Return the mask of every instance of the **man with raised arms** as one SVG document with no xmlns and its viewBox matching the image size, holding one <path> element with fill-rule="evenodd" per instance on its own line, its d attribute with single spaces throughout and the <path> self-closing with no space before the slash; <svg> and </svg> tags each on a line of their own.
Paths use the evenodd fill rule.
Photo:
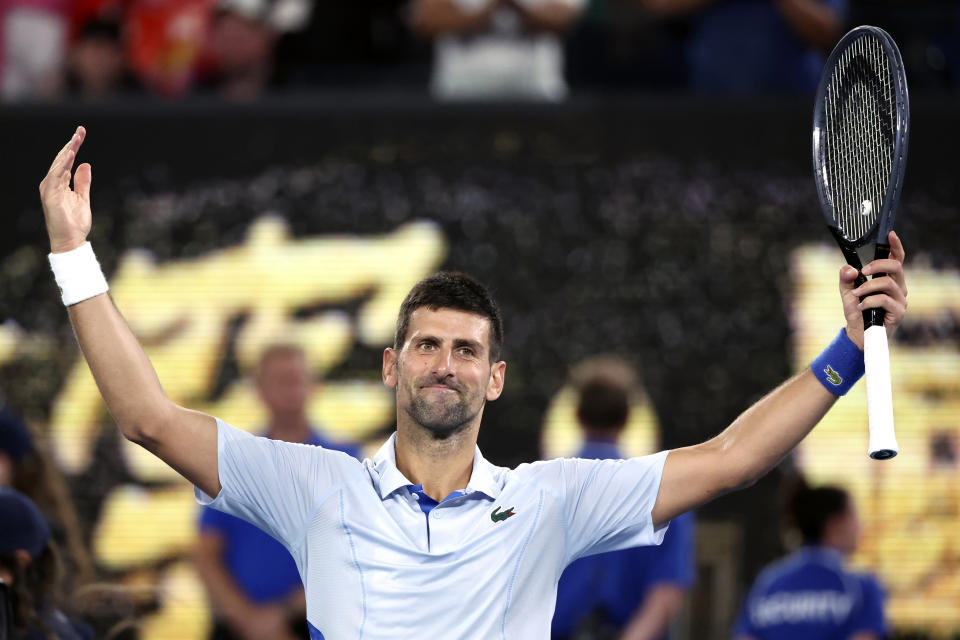
<svg viewBox="0 0 960 640">
<path fill-rule="evenodd" d="M 397 429 L 372 460 L 358 461 L 341 452 L 255 437 L 208 415 L 180 407 L 167 398 L 148 359 L 108 295 L 107 286 L 89 244 L 91 167 L 82 163 L 71 178 L 74 161 L 87 132 L 81 126 L 56 157 L 39 187 L 51 246 L 50 261 L 81 348 L 105 400 L 124 437 L 149 449 L 196 486 L 199 501 L 253 522 L 282 542 L 292 553 L 304 582 L 312 638 L 548 638 L 559 576 L 567 563 L 589 554 L 660 542 L 671 518 L 731 490 L 748 486 L 772 468 L 809 432 L 863 370 L 861 308 L 884 307 L 889 332 L 900 324 L 906 307 L 902 244 L 891 232 L 891 258 L 870 263 L 863 272 L 889 274 L 855 288 L 856 270 L 843 266 L 838 280 L 847 326 L 811 366 L 767 394 L 718 435 L 701 444 L 629 460 L 552 460 L 506 469 L 489 464 L 475 446 L 485 403 L 500 397 L 507 366 L 499 357 L 504 333 L 498 307 L 483 286 L 464 274 L 440 273 L 418 282 L 401 306 L 394 346 L 383 351 L 382 378 L 396 393 Z"/>
</svg>

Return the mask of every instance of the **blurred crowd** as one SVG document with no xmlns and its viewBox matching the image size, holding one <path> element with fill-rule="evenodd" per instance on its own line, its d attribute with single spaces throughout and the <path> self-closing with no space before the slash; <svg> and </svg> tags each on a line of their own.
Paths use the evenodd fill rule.
<svg viewBox="0 0 960 640">
<path fill-rule="evenodd" d="M 247 101 L 268 92 L 294 93 L 322 89 L 426 89 L 439 99 L 496 99 L 562 101 L 572 89 L 683 90 L 714 94 L 807 93 L 814 89 L 825 55 L 848 27 L 867 21 L 888 28 L 901 44 L 913 87 L 948 91 L 960 86 L 960 16 L 956 3 L 937 1 L 872 3 L 868 0 L 719 0 L 365 0 L 359 3 L 312 0 L 0 0 L 0 94 L 4 101 L 99 100 L 131 96 L 154 96 L 169 100 L 197 94 Z"/>
</svg>

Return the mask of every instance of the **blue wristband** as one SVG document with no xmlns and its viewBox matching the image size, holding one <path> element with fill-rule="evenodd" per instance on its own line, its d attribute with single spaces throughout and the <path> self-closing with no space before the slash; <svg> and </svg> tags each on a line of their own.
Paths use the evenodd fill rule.
<svg viewBox="0 0 960 640">
<path fill-rule="evenodd" d="M 813 361 L 810 366 L 813 373 L 825 388 L 835 395 L 841 396 L 846 394 L 849 390 L 864 374 L 864 354 L 847 336 L 845 329 L 841 329 L 839 333 L 829 346 L 820 353 Z"/>
</svg>

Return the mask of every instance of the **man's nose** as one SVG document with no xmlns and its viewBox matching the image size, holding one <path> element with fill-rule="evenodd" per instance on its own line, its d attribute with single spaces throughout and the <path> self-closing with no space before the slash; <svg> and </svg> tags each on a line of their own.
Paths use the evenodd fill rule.
<svg viewBox="0 0 960 640">
<path fill-rule="evenodd" d="M 452 349 L 438 349 L 433 364 L 433 374 L 440 376 L 453 375 L 453 354 Z"/>
</svg>

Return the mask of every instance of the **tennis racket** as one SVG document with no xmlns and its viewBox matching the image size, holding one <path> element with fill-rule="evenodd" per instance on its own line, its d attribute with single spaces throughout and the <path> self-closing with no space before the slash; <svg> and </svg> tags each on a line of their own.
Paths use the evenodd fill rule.
<svg viewBox="0 0 960 640">
<path fill-rule="evenodd" d="M 865 263 L 889 256 L 888 236 L 893 226 L 904 174 L 908 143 L 909 115 L 909 97 L 901 55 L 893 39 L 883 29 L 862 25 L 852 30 L 841 39 L 827 60 L 816 95 L 813 134 L 813 160 L 815 180 L 823 215 L 847 262 L 859 271 Z M 882 461 L 897 456 L 898 450 L 894 429 L 889 358 L 883 308 L 864 311 L 864 350 L 869 426 L 869 456 Z M 857 282 L 858 287 L 867 281 L 861 272 Z"/>
</svg>

